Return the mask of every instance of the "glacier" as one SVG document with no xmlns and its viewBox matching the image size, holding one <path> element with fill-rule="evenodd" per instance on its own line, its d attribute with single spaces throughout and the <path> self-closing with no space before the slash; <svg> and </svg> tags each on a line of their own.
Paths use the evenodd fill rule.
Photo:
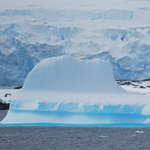
<svg viewBox="0 0 150 150">
<path fill-rule="evenodd" d="M 20 124 L 37 124 L 41 123 L 45 124 L 47 123 L 51 124 L 76 125 L 87 125 L 110 124 L 150 124 L 150 103 L 149 96 L 146 95 L 134 94 L 129 93 L 119 86 L 114 79 L 113 76 L 111 65 L 109 62 L 100 59 L 86 60 L 75 59 L 74 57 L 68 56 L 61 56 L 59 57 L 48 58 L 43 60 L 35 66 L 33 70 L 27 75 L 23 88 L 19 90 L 12 95 L 10 100 L 11 104 L 7 116 L 1 121 L 1 125 L 6 125 L 11 124 L 15 125 Z"/>
<path fill-rule="evenodd" d="M 0 86 L 22 86 L 27 75 L 34 67 L 37 64 L 43 59 L 53 57 L 58 57 L 64 55 L 69 55 L 83 60 L 98 59 L 108 60 L 112 64 L 113 74 L 115 79 L 139 80 L 143 79 L 150 78 L 150 51 L 149 53 L 150 45 L 150 6 L 150 0 L 93 0 L 94 1 L 78 0 L 74 1 L 66 0 L 61 1 L 59 0 L 53 1 L 41 0 L 43 1 L 35 0 L 29 0 L 23 1 L 13 0 L 13 4 L 11 0 L 7 0 L 0 4 L 0 82 Z"/>
</svg>

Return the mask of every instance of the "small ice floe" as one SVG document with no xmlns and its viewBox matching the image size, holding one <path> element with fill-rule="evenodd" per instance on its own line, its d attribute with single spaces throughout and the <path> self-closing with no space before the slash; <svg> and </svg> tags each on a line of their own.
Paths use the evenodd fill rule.
<svg viewBox="0 0 150 150">
<path fill-rule="evenodd" d="M 137 131 L 134 133 L 138 134 L 139 133 L 140 134 L 145 132 L 143 131 Z"/>
<path fill-rule="evenodd" d="M 134 136 L 136 136 L 136 134 L 131 135 Z"/>
<path fill-rule="evenodd" d="M 138 134 L 144 133 L 144 131 L 138 131 L 138 130 L 131 136 L 136 136 Z"/>
<path fill-rule="evenodd" d="M 107 136 L 102 135 L 99 137 L 104 138 L 109 137 Z"/>
</svg>

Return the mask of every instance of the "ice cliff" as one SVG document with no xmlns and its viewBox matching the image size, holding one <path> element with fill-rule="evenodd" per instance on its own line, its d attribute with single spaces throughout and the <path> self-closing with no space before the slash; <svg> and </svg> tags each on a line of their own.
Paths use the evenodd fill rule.
<svg viewBox="0 0 150 150">
<path fill-rule="evenodd" d="M 105 0 L 107 1 L 99 0 L 88 1 L 82 0 L 74 2 L 69 0 L 62 0 L 64 1 L 57 0 L 54 2 L 44 0 L 42 1 L 28 0 L 21 2 L 16 0 L 14 1 L 7 0 L 1 4 L 0 9 L 0 86 L 22 86 L 27 75 L 37 63 L 46 58 L 64 55 L 70 55 L 77 58 L 86 60 L 93 59 L 100 59 L 107 60 L 112 64 L 114 79 L 141 79 L 150 78 L 150 25 L 150 1 L 138 0 Z"/>
</svg>

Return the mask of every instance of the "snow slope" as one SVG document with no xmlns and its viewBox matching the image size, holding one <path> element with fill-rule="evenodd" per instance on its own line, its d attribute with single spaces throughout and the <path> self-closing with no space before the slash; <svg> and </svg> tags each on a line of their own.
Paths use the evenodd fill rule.
<svg viewBox="0 0 150 150">
<path fill-rule="evenodd" d="M 28 75 L 25 81 L 23 88 L 14 94 L 11 98 L 11 106 L 7 116 L 2 122 L 3 124 L 36 123 L 45 123 L 68 124 L 103 124 L 126 123 L 150 123 L 150 103 L 149 96 L 136 94 L 132 94 L 128 93 L 119 86 L 115 81 L 112 74 L 111 67 L 109 63 L 101 60 L 79 60 L 72 57 L 66 56 L 60 56 L 62 57 L 50 58 L 46 59 L 40 62 Z"/>
<path fill-rule="evenodd" d="M 60 0 L 51 1 L 43 0 L 28 0 L 24 1 L 14 0 L 13 2 L 10 0 L 0 1 L 0 71 L 1 69 L 0 78 L 0 86 L 22 86 L 27 75 L 33 68 L 36 64 L 45 58 L 61 56 L 62 55 L 70 55 L 77 58 L 86 60 L 95 58 L 100 59 L 107 60 L 112 64 L 114 79 L 141 79 L 150 78 L 150 51 L 149 53 L 150 45 L 150 0 L 145 0 L 100 0 Z"/>
<path fill-rule="evenodd" d="M 134 81 L 135 80 L 131 81 L 121 80 L 117 81 L 119 85 L 127 91 L 133 93 L 137 93 L 141 94 L 150 95 L 150 79 L 148 79 L 144 80 Z"/>
</svg>

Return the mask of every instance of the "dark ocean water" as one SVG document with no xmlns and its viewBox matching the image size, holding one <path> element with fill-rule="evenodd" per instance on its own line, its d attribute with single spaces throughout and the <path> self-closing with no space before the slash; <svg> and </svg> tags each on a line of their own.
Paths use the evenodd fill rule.
<svg viewBox="0 0 150 150">
<path fill-rule="evenodd" d="M 49 149 L 56 150 L 111 150 L 150 150 L 150 128 L 116 128 L 108 127 L 110 128 L 102 127 L 48 127 L 0 127 L 0 149 L 3 150 L 23 150 L 21 149 L 28 150 L 51 150 Z"/>
<path fill-rule="evenodd" d="M 0 126 L 0 150 L 150 150 L 150 127 L 112 127 L 114 126 L 106 127 L 67 127 L 39 126 L 7 126 L 3 125 L 5 126 Z M 0 111 L 0 117 L 3 118 L 7 113 L 7 111 Z"/>
</svg>

